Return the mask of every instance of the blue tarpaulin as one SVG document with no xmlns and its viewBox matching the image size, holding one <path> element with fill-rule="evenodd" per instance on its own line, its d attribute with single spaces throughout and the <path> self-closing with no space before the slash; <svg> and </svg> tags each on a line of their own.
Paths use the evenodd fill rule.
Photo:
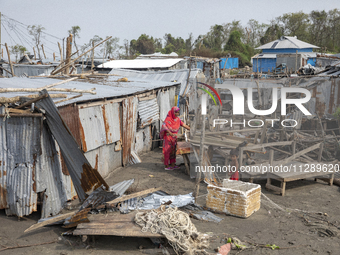
<svg viewBox="0 0 340 255">
<path fill-rule="evenodd" d="M 239 68 L 239 65 L 238 58 L 228 58 L 226 65 L 225 64 L 226 58 L 220 58 L 221 60 L 219 63 L 219 68 L 221 69 L 225 68 L 223 69 L 230 69 Z"/>
<path fill-rule="evenodd" d="M 203 71 L 203 62 L 197 62 L 197 67 L 198 69 L 202 69 Z"/>
<path fill-rule="evenodd" d="M 258 59 L 254 59 L 253 64 L 253 72 L 268 72 L 268 69 L 271 73 L 276 67 L 276 58 L 260 58 Z M 257 69 L 257 65 L 258 63 L 258 67 Z"/>
<path fill-rule="evenodd" d="M 313 66 L 317 65 L 316 64 L 316 58 L 310 58 L 307 60 L 307 64 L 311 64 Z"/>
</svg>

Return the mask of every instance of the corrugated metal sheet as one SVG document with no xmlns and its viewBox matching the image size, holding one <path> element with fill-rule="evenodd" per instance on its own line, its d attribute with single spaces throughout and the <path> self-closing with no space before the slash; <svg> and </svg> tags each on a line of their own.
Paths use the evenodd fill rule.
<svg viewBox="0 0 340 255">
<path fill-rule="evenodd" d="M 90 151 L 86 152 L 85 155 L 88 160 L 93 168 L 97 169 L 100 174 L 104 177 L 108 176 L 111 170 L 122 166 L 122 150 L 118 151 L 115 151 L 115 143 L 107 145 L 106 145 L 105 145 Z"/>
<path fill-rule="evenodd" d="M 129 162 L 134 141 L 134 137 L 136 129 L 136 123 L 137 107 L 138 101 L 137 97 L 128 97 L 122 101 L 122 113 L 123 111 L 122 124 L 124 131 L 122 137 L 122 147 L 123 158 L 122 160 L 123 166 L 126 166 Z"/>
<path fill-rule="evenodd" d="M 119 105 L 118 103 L 108 103 L 108 104 L 86 107 L 79 106 L 79 110 L 80 128 L 82 147 L 84 152 L 90 151 L 106 144 L 110 144 L 118 141 L 121 139 L 120 128 Z M 93 132 L 94 130 L 99 132 Z"/>
<path fill-rule="evenodd" d="M 120 196 L 122 196 L 129 187 L 134 183 L 134 179 L 129 179 L 131 180 L 126 180 L 118 183 L 114 185 L 110 186 L 110 191 L 114 192 Z"/>
<path fill-rule="evenodd" d="M 170 104 L 170 98 L 169 91 L 165 91 L 165 92 L 160 91 L 157 96 L 157 100 L 159 105 L 160 113 L 160 120 L 162 123 L 165 119 L 170 109 L 171 109 Z"/>
<path fill-rule="evenodd" d="M 135 143 L 134 148 L 137 153 L 139 153 L 149 151 L 151 150 L 152 142 L 151 127 L 150 125 L 136 132 L 135 137 Z"/>
<path fill-rule="evenodd" d="M 36 65 L 25 65 L 21 64 L 19 65 L 13 65 L 14 73 L 17 76 L 27 75 L 30 76 L 49 75 L 54 69 L 56 65 L 40 65 L 42 64 Z M 10 66 L 7 64 L 3 64 L 3 67 L 8 70 L 10 70 Z M 3 72 L 5 77 L 12 77 L 11 74 L 7 73 L 8 72 Z"/>
<path fill-rule="evenodd" d="M 114 60 L 110 61 L 98 66 L 98 68 L 124 68 L 137 69 L 158 68 L 168 68 L 178 63 L 185 59 L 179 58 L 171 58 L 167 59 L 144 59 L 124 60 Z"/>
<path fill-rule="evenodd" d="M 82 146 L 80 131 L 80 126 L 79 111 L 77 106 L 73 104 L 65 106 L 63 106 L 58 108 L 60 114 L 76 141 L 80 149 Z M 69 173 L 66 165 L 62 156 L 63 155 L 60 155 L 63 173 L 69 175 Z"/>
<path fill-rule="evenodd" d="M 83 108 L 79 109 L 80 126 L 82 141 L 82 147 L 84 152 L 86 152 L 97 148 L 107 143 L 106 139 L 106 135 L 103 115 L 101 106 L 95 106 L 91 107 Z"/>
<path fill-rule="evenodd" d="M 90 165 L 88 161 L 82 152 L 79 148 L 74 138 L 61 118 L 55 105 L 49 96 L 42 99 L 36 103 L 37 107 L 45 110 L 46 123 L 47 123 L 54 137 L 58 143 L 61 149 L 62 154 L 64 158 L 71 177 L 79 198 L 82 202 L 86 197 L 86 193 L 104 184 L 108 189 L 108 186 L 102 177 L 97 170 L 93 169 Z M 43 90 L 42 95 L 48 95 L 46 90 Z"/>
<path fill-rule="evenodd" d="M 132 78 L 136 78 L 146 80 L 150 82 L 151 81 L 176 82 L 181 84 L 180 89 L 180 93 L 182 94 L 183 93 L 187 83 L 188 73 L 189 75 L 189 70 L 187 69 L 170 70 L 162 71 L 139 71 L 119 69 L 114 69 L 109 73 L 129 78 L 129 80 Z M 195 80 L 196 76 L 200 73 L 202 73 L 202 70 L 198 69 L 192 69 L 190 72 L 190 82 L 192 85 L 192 81 Z"/>
<path fill-rule="evenodd" d="M 107 144 L 110 144 L 119 141 L 121 138 L 121 133 L 120 129 L 121 123 L 120 125 L 119 108 L 119 104 L 117 103 L 110 103 L 102 106 L 102 110 L 104 121 L 105 128 L 106 140 Z"/>
<path fill-rule="evenodd" d="M 143 128 L 148 125 L 149 125 L 154 122 L 159 120 L 159 107 L 157 103 L 157 99 L 155 97 L 154 99 L 142 101 L 139 101 L 138 106 L 138 113 L 140 121 L 138 128 Z"/>
<path fill-rule="evenodd" d="M 255 49 L 282 49 L 289 48 L 298 49 L 311 48 L 319 48 L 319 47 L 302 41 L 297 39 L 297 37 L 283 36 L 280 39 L 270 42 Z"/>
<path fill-rule="evenodd" d="M 33 175 L 35 170 L 32 163 L 20 163 L 13 169 L 7 174 L 7 190 L 8 198 L 7 196 L 8 209 L 6 209 L 6 215 L 17 215 L 21 217 L 25 215 L 28 215 L 37 210 L 37 194 L 33 191 L 34 179 Z"/>
<path fill-rule="evenodd" d="M 40 142 L 42 129 L 42 118 L 8 118 L 5 123 L 6 135 L 5 137 L 8 153 L 5 158 L 1 160 L 6 167 L 6 174 L 7 204 L 6 213 L 9 215 L 13 214 L 20 216 L 28 215 L 37 209 L 35 177 L 35 166 L 38 156 L 41 152 Z"/>
<path fill-rule="evenodd" d="M 35 176 L 35 180 L 36 192 L 43 192 L 43 204 L 41 213 L 41 217 L 44 218 L 49 216 L 58 214 L 63 208 L 66 201 L 72 199 L 77 195 L 73 187 L 70 176 L 63 173 L 61 166 L 60 155 L 57 150 L 56 142 L 55 141 L 47 129 L 47 128 L 44 124 L 41 140 L 41 149 L 42 153 L 38 159 L 35 165 L 36 171 Z"/>
<path fill-rule="evenodd" d="M 89 90 L 95 87 L 96 95 L 85 93 L 80 97 L 56 104 L 58 107 L 75 103 L 94 101 L 97 100 L 110 99 L 123 96 L 127 96 L 156 89 L 169 87 L 181 84 L 179 82 L 148 80 L 130 77 L 128 78 L 128 82 L 118 82 L 117 80 L 125 77 L 119 76 L 110 76 L 105 79 L 94 79 L 89 82 L 80 79 L 68 82 L 61 85 L 55 86 L 53 88 L 77 89 L 84 90 Z M 61 81 L 59 79 L 33 78 L 23 78 L 15 77 L 13 78 L 5 78 L 1 79 L 1 88 L 41 88 Z M 8 98 L 19 96 L 25 96 L 33 94 L 37 94 L 37 92 L 9 92 L 7 93 L 2 93 L 2 96 Z M 79 93 L 71 92 L 61 92 L 69 97 L 73 97 L 79 95 Z M 59 101 L 61 98 L 53 98 L 53 101 Z M 60 92 L 52 92 L 49 94 L 55 94 Z"/>
<path fill-rule="evenodd" d="M 0 139 L 2 146 L 0 157 L 0 209 L 6 209 L 6 213 L 9 215 L 25 216 L 37 210 L 37 193 L 44 192 L 42 211 L 41 217 L 58 214 L 63 207 L 64 203 L 74 195 L 70 181 L 70 177 L 63 174 L 61 170 L 61 166 L 58 153 L 55 146 L 55 142 L 47 130 L 42 124 L 42 118 L 22 117 L 13 117 L 0 122 Z"/>
</svg>

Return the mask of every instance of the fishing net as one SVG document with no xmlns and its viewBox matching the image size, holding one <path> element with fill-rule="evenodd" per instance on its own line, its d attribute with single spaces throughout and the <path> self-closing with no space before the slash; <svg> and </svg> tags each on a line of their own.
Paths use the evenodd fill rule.
<svg viewBox="0 0 340 255">
<path fill-rule="evenodd" d="M 177 254 L 184 252 L 187 254 L 196 254 L 202 252 L 209 246 L 208 235 L 198 232 L 196 228 L 190 219 L 188 214 L 184 212 L 180 211 L 176 208 L 162 206 L 157 210 L 153 210 L 146 212 L 138 212 L 135 217 L 135 222 L 142 228 L 142 232 L 146 232 L 157 233 L 164 235 Z"/>
</svg>

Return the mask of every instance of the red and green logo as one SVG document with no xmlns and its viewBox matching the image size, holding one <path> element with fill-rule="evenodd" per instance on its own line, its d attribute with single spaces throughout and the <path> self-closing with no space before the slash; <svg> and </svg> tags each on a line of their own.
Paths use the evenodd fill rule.
<svg viewBox="0 0 340 255">
<path fill-rule="evenodd" d="M 210 90 L 214 92 L 214 93 L 217 97 L 222 107 L 222 102 L 220 97 L 216 90 L 212 87 L 211 86 L 201 82 L 198 82 L 198 83 L 203 85 L 210 89 Z M 206 89 L 199 87 L 197 88 L 200 89 L 204 91 L 205 92 L 210 95 L 210 96 L 213 100 L 215 104 L 216 105 L 217 105 L 216 101 L 212 93 Z"/>
</svg>

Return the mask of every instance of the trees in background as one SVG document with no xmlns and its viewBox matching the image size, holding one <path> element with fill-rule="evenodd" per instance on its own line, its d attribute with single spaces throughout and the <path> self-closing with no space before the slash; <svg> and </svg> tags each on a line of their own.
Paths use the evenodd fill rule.
<svg viewBox="0 0 340 255">
<path fill-rule="evenodd" d="M 24 46 L 17 44 L 13 46 L 10 46 L 10 52 L 15 55 L 16 60 L 14 61 L 17 62 L 18 60 L 19 55 L 20 57 L 20 58 L 24 55 L 27 50 Z"/>
<path fill-rule="evenodd" d="M 76 42 L 76 38 L 80 38 L 79 33 L 81 30 L 82 29 L 78 26 L 72 26 L 70 30 L 68 30 L 68 33 L 73 34 L 73 38 L 74 44 L 76 48 L 77 52 L 78 50 L 78 48 Z M 79 52 L 78 55 L 79 57 Z"/>
<path fill-rule="evenodd" d="M 36 46 L 38 51 L 38 56 L 40 60 L 41 58 L 40 51 L 39 47 L 41 43 L 41 40 L 43 36 L 42 34 L 45 29 L 45 28 L 40 25 L 31 25 L 33 26 L 28 26 L 28 33 L 34 38 L 32 39 Z"/>
</svg>

